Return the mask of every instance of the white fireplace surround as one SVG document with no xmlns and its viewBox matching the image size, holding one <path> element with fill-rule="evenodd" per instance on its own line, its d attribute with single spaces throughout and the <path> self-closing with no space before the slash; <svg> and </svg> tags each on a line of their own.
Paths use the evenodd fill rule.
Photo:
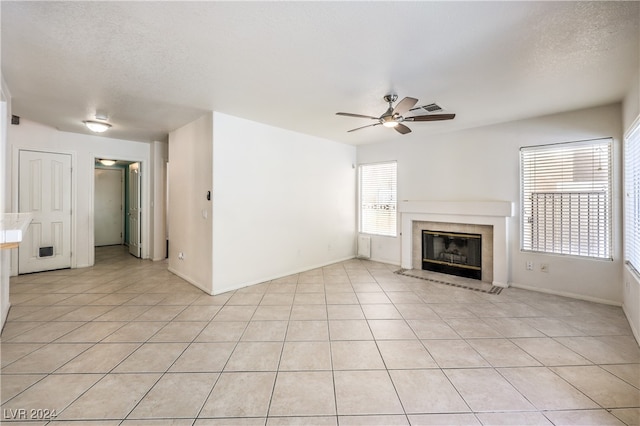
<svg viewBox="0 0 640 426">
<path fill-rule="evenodd" d="M 421 269 L 421 265 L 413 265 L 412 253 L 413 247 L 413 222 L 437 222 L 467 224 L 488 225 L 493 226 L 493 285 L 501 287 L 508 287 L 510 282 L 509 259 L 509 219 L 514 216 L 514 203 L 510 201 L 403 201 L 398 204 L 401 223 L 401 267 L 405 269 Z"/>
</svg>

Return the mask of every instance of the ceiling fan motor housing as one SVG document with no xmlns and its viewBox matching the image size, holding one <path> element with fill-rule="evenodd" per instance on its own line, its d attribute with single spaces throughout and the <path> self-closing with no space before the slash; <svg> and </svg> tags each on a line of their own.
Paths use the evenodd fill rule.
<svg viewBox="0 0 640 426">
<path fill-rule="evenodd" d="M 387 111 L 387 113 L 383 114 L 380 118 L 380 122 L 383 126 L 388 127 L 394 127 L 401 121 L 401 117 L 397 114 L 392 114 L 392 111 Z"/>
<path fill-rule="evenodd" d="M 392 103 L 396 101 L 398 96 L 397 94 L 389 94 L 387 95 L 386 95 L 382 98 L 388 103 Z"/>
</svg>

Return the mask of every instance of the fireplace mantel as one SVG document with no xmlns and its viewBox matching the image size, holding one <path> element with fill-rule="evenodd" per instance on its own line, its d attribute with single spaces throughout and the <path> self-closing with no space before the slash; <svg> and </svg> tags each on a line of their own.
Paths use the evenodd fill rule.
<svg viewBox="0 0 640 426">
<path fill-rule="evenodd" d="M 510 279 L 509 263 L 509 219 L 514 216 L 514 203 L 509 201 L 401 201 L 399 205 L 402 235 L 401 240 L 401 267 L 407 269 L 420 269 L 422 265 L 413 265 L 412 253 L 413 245 L 412 227 L 414 221 L 423 221 L 468 224 L 489 225 L 493 226 L 493 286 L 508 287 Z"/>
</svg>

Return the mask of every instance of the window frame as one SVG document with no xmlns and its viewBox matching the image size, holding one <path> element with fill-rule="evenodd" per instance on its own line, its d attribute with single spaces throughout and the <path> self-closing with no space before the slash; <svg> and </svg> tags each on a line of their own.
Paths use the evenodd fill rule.
<svg viewBox="0 0 640 426">
<path fill-rule="evenodd" d="M 607 137 L 588 140 L 520 147 L 520 251 L 525 252 L 576 257 L 580 258 L 602 260 L 613 260 L 613 235 L 614 147 L 613 138 Z M 575 174 L 594 173 L 595 153 L 591 153 L 589 158 L 583 151 L 598 146 L 605 146 L 606 178 L 599 177 L 591 180 L 580 180 L 575 178 Z M 537 217 L 534 212 L 536 194 L 544 194 L 547 201 L 541 201 L 544 211 Z M 603 207 L 605 211 L 603 219 L 592 219 L 592 212 L 600 214 Z M 539 186 L 555 187 L 546 191 L 539 191 Z M 534 157 L 538 155 L 539 165 L 526 156 Z M 533 164 L 541 168 L 542 173 L 535 170 Z M 545 224 L 534 222 L 545 219 Z M 597 242 L 591 243 L 592 238 L 597 238 Z M 592 202 L 592 196 L 598 200 Z M 597 197 L 598 192 L 604 194 Z"/>
<path fill-rule="evenodd" d="M 624 223 L 623 227 L 624 243 L 624 262 L 636 275 L 640 276 L 640 115 L 630 127 L 629 131 L 625 134 L 623 147 L 624 169 L 623 173 Z"/>
<path fill-rule="evenodd" d="M 395 160 L 380 162 L 359 164 L 358 169 L 358 229 L 359 233 L 374 236 L 379 236 L 397 238 L 399 234 L 398 229 L 398 201 L 397 178 L 397 161 Z M 392 164 L 394 167 L 393 185 L 396 187 L 392 197 L 393 211 L 393 225 L 389 227 L 390 232 L 382 232 L 378 229 L 365 228 L 365 224 L 363 204 L 363 171 L 370 167 L 383 166 L 387 166 Z"/>
</svg>

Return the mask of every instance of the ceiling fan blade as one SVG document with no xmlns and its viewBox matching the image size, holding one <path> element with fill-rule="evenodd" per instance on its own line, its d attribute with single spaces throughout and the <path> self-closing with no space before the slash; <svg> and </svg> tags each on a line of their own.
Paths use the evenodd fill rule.
<svg viewBox="0 0 640 426">
<path fill-rule="evenodd" d="M 337 112 L 336 115 L 347 116 L 349 117 L 366 118 L 378 120 L 380 118 L 366 115 L 357 114 L 341 112 Z"/>
<path fill-rule="evenodd" d="M 400 123 L 398 123 L 394 128 L 396 131 L 402 134 L 406 134 L 411 132 L 411 129 L 404 125 Z"/>
<path fill-rule="evenodd" d="M 393 114 L 399 114 L 401 115 L 405 113 L 411 109 L 418 101 L 419 100 L 414 98 L 408 97 L 406 97 L 400 101 L 396 106 L 393 111 Z"/>
<path fill-rule="evenodd" d="M 353 129 L 347 131 L 349 132 L 353 132 L 364 128 L 376 126 L 381 124 L 379 123 L 374 123 L 376 124 L 372 124 L 368 125 Z"/>
<path fill-rule="evenodd" d="M 423 115 L 410 117 L 406 117 L 405 116 L 404 121 L 434 121 L 449 120 L 455 118 L 455 114 L 430 114 L 428 115 Z"/>
</svg>

